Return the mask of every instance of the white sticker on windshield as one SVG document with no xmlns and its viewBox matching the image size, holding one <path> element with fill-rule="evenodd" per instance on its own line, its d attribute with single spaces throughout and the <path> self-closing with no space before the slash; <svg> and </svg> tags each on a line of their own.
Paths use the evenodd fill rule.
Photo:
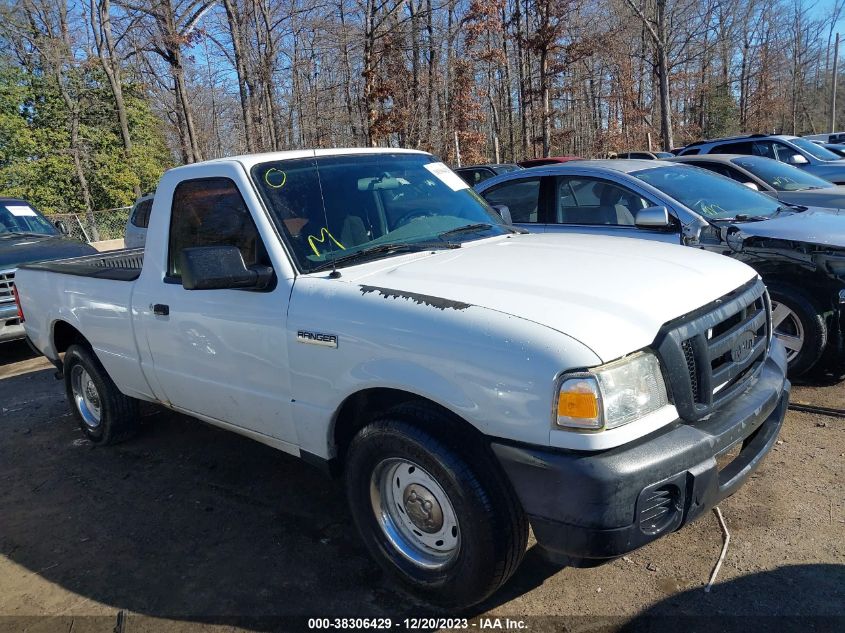
<svg viewBox="0 0 845 633">
<path fill-rule="evenodd" d="M 464 189 L 469 188 L 469 185 L 465 182 L 456 174 L 452 171 L 442 162 L 436 162 L 424 165 L 426 169 L 454 191 L 458 191 Z"/>
<path fill-rule="evenodd" d="M 35 211 L 27 205 L 6 205 L 6 208 L 15 216 L 35 216 L 37 215 Z"/>
</svg>

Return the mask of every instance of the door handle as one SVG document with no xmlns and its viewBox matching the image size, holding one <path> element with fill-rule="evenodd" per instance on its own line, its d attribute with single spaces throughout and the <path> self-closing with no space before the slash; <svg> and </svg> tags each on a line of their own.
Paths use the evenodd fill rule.
<svg viewBox="0 0 845 633">
<path fill-rule="evenodd" d="M 163 304 L 154 304 L 152 307 L 153 314 L 157 316 L 168 316 L 170 311 L 169 305 Z"/>
</svg>

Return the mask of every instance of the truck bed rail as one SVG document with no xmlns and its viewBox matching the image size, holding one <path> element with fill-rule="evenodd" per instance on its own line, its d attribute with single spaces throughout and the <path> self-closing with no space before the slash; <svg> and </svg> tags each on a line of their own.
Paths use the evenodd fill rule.
<svg viewBox="0 0 845 633">
<path fill-rule="evenodd" d="M 20 267 L 24 269 L 47 271 L 63 274 L 121 281 L 134 281 L 139 277 L 143 263 L 144 255 L 144 248 L 126 249 L 73 258 L 28 264 Z"/>
</svg>

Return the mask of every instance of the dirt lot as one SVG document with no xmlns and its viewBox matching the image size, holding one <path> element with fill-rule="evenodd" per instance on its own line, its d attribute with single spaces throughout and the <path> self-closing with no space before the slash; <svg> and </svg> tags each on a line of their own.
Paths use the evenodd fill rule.
<svg viewBox="0 0 845 633">
<path fill-rule="evenodd" d="M 4 345 L 0 379 L 0 630 L 124 631 L 289 630 L 306 626 L 305 617 L 420 617 L 434 614 L 397 589 L 367 556 L 351 525 L 340 486 L 305 464 L 253 442 L 168 412 L 152 412 L 143 436 L 114 448 L 94 448 L 76 428 L 50 365 L 32 356 L 24 345 Z M 790 412 L 778 445 L 749 483 L 721 506 L 733 537 L 717 586 L 709 594 L 702 591 L 720 551 L 721 535 L 713 515 L 609 565 L 592 569 L 553 569 L 531 551 L 510 584 L 480 608 L 462 616 L 520 618 L 528 630 L 569 630 L 630 629 L 646 622 L 654 630 L 845 630 L 845 420 Z M 793 401 L 845 408 L 845 383 L 821 388 L 795 387 Z"/>
</svg>

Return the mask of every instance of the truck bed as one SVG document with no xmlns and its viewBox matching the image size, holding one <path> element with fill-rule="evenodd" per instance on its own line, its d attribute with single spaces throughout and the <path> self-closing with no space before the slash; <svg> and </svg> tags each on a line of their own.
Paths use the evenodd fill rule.
<svg viewBox="0 0 845 633">
<path fill-rule="evenodd" d="M 70 275 L 122 281 L 134 281 L 139 277 L 144 259 L 144 248 L 124 249 L 74 258 L 21 265 L 22 269 L 46 271 Z"/>
</svg>

